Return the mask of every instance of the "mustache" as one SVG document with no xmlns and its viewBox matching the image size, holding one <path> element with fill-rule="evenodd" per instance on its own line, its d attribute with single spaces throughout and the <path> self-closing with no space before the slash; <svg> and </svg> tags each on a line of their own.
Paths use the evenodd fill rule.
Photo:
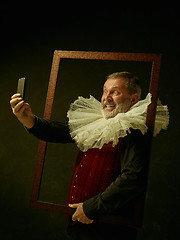
<svg viewBox="0 0 180 240">
<path fill-rule="evenodd" d="M 116 103 L 114 101 L 104 100 L 103 102 L 103 106 L 107 105 L 107 104 L 116 106 Z"/>
</svg>

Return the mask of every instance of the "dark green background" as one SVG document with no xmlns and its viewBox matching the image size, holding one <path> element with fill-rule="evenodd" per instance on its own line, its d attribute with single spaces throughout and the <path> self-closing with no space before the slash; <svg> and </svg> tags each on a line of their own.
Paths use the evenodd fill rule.
<svg viewBox="0 0 180 240">
<path fill-rule="evenodd" d="M 153 143 L 148 185 L 147 198 L 143 226 L 138 233 L 138 240 L 163 239 L 161 240 L 179 239 L 179 180 L 179 159 L 178 148 L 180 131 L 178 125 L 180 118 L 178 102 L 179 86 L 179 30 L 178 14 L 175 7 L 148 8 L 106 7 L 71 7 L 57 8 L 53 7 L 46 13 L 43 8 L 36 10 L 17 11 L 1 9 L 0 15 L 1 21 L 0 86 L 0 109 L 1 114 L 0 123 L 0 231 L 0 238 L 4 240 L 9 239 L 52 239 L 66 239 L 66 221 L 62 215 L 39 210 L 31 209 L 29 204 L 35 167 L 35 161 L 37 150 L 38 140 L 27 134 L 21 125 L 12 114 L 9 104 L 10 96 L 16 92 L 16 84 L 19 77 L 26 76 L 28 80 L 26 99 L 31 105 L 34 113 L 41 117 L 43 113 L 53 54 L 54 50 L 75 50 L 94 51 L 162 53 L 163 55 L 160 82 L 159 96 L 163 103 L 169 105 L 170 117 L 170 124 L 167 131 L 163 131 L 160 135 L 153 139 Z M 104 78 L 110 71 L 119 68 L 115 66 L 104 66 L 82 63 L 64 61 L 60 70 L 63 78 L 58 77 L 58 82 L 53 115 L 53 119 L 66 121 L 66 112 L 70 103 L 79 95 L 87 97 L 91 94 L 99 99 Z M 41 199 L 58 202 L 65 202 L 68 185 L 73 165 L 74 157 L 71 157 L 78 151 L 74 145 L 62 146 L 49 144 L 48 149 L 42 184 Z M 146 77 L 144 66 L 132 66 L 127 69 L 134 69 L 144 81 Z M 95 83 L 88 81 L 94 77 L 100 80 Z M 88 70 L 92 68 L 95 72 Z"/>
</svg>

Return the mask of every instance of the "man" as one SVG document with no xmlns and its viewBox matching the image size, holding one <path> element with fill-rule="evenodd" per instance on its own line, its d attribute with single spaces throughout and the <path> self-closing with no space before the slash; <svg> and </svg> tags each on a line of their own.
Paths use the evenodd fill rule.
<svg viewBox="0 0 180 240">
<path fill-rule="evenodd" d="M 82 107 L 75 109 L 76 102 L 71 107 L 68 113 L 69 119 L 69 126 L 60 122 L 50 121 L 36 117 L 32 112 L 29 104 L 24 102 L 19 94 L 12 95 L 10 103 L 13 112 L 20 122 L 35 136 L 45 141 L 66 143 L 75 141 L 80 149 L 80 151 L 76 160 L 72 179 L 69 190 L 68 203 L 71 208 L 77 208 L 72 218 L 72 222 L 80 222 L 77 224 L 69 224 L 69 234 L 77 239 L 103 239 L 108 236 L 112 238 L 118 234 L 121 238 L 126 237 L 126 239 L 135 239 L 135 231 L 124 228 L 106 227 L 95 224 L 97 217 L 109 214 L 114 214 L 123 213 L 125 208 L 127 210 L 135 198 L 142 193 L 145 187 L 144 175 L 146 168 L 145 145 L 144 137 L 142 133 L 146 129 L 145 122 L 139 132 L 135 118 L 134 122 L 129 122 L 125 120 L 132 117 L 125 116 L 139 100 L 141 93 L 141 89 L 137 77 L 128 72 L 121 72 L 109 75 L 104 85 L 101 101 L 101 106 L 102 110 L 99 114 L 96 120 L 89 120 L 94 119 L 93 110 L 96 106 L 95 99 L 90 99 L 86 105 Z M 81 124 L 79 126 L 78 119 L 82 114 L 88 115 L 84 130 Z"/>
</svg>

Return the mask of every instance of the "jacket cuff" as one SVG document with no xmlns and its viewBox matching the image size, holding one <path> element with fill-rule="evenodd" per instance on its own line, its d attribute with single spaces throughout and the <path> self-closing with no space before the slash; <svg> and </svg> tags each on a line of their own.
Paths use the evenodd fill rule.
<svg viewBox="0 0 180 240">
<path fill-rule="evenodd" d="M 35 119 L 35 123 L 33 127 L 32 128 L 28 128 L 24 126 L 25 129 L 30 133 L 35 133 L 33 132 L 37 129 L 38 123 L 38 117 L 34 115 Z"/>
<path fill-rule="evenodd" d="M 103 214 L 100 209 L 101 203 L 102 202 L 100 194 L 87 200 L 83 202 L 83 209 L 85 214 L 89 219 L 94 220 L 98 218 L 102 215 L 103 215 Z"/>
</svg>

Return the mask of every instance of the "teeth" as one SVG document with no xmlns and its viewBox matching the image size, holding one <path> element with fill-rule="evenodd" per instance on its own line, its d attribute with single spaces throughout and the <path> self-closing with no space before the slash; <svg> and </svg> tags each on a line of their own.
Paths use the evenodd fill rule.
<svg viewBox="0 0 180 240">
<path fill-rule="evenodd" d="M 114 108 L 114 105 L 106 105 L 106 108 Z"/>
</svg>

